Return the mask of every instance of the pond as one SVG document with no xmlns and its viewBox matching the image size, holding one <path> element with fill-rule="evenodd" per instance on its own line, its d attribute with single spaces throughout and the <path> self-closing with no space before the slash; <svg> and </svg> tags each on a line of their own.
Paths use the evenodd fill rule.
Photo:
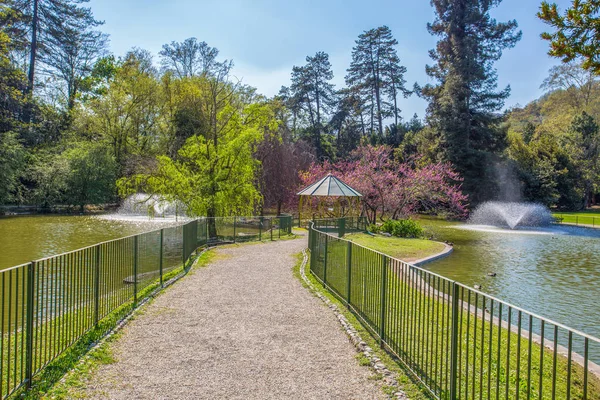
<svg viewBox="0 0 600 400">
<path fill-rule="evenodd" d="M 145 218 L 112 218 L 108 216 L 75 216 L 53 215 L 31 215 L 27 216 L 0 217 L 0 270 L 41 258 L 50 256 L 92 245 L 101 242 L 157 229 L 175 224 L 174 220 L 170 218 L 149 220 Z"/>
<path fill-rule="evenodd" d="M 422 219 L 422 223 L 435 239 L 454 243 L 454 252 L 447 257 L 424 266 L 428 270 L 470 286 L 481 285 L 483 291 L 512 304 L 600 338 L 600 308 L 597 304 L 600 285 L 600 230 L 563 226 L 539 230 L 534 233 L 530 231 L 493 229 L 471 230 L 464 224 L 446 222 L 430 219 Z M 490 277 L 487 273 L 496 273 L 496 277 Z"/>
<path fill-rule="evenodd" d="M 422 219 L 423 226 L 438 240 L 454 242 L 454 251 L 449 257 L 426 265 L 427 269 L 470 286 L 481 285 L 483 291 L 515 305 L 600 338 L 600 308 L 596 302 L 600 285 L 600 230 L 563 226 L 538 234 L 501 230 L 475 231 L 464 229 L 464 224 L 453 223 L 432 219 Z M 37 216 L 0 217 L 0 270 L 40 258 L 73 250 L 107 240 L 157 229 L 175 224 L 175 220 L 157 218 L 150 221 L 145 217 L 127 219 L 93 216 Z M 488 272 L 496 272 L 496 277 L 489 277 Z"/>
</svg>

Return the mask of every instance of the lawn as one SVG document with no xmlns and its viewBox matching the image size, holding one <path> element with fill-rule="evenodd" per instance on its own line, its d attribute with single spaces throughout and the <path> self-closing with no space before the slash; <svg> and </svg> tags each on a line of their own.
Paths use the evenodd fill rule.
<svg viewBox="0 0 600 400">
<path fill-rule="evenodd" d="M 564 223 L 572 224 L 585 225 L 600 226 L 600 210 L 596 209 L 577 212 L 553 212 L 552 215 L 560 220 Z"/>
<path fill-rule="evenodd" d="M 391 237 L 386 237 L 378 235 L 374 236 L 364 233 L 348 234 L 344 238 L 352 241 L 356 243 L 384 253 L 398 259 L 408 262 L 418 260 L 438 253 L 444 250 L 444 245 L 438 242 L 422 239 L 411 239 Z"/>
</svg>

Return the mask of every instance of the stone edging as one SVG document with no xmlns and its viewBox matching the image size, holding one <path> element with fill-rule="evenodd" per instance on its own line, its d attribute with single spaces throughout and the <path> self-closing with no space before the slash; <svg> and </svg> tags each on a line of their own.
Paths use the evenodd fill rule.
<svg viewBox="0 0 600 400">
<path fill-rule="evenodd" d="M 370 362 L 371 367 L 378 373 L 382 375 L 384 384 L 394 389 L 394 394 L 389 397 L 391 399 L 408 400 L 406 394 L 402 391 L 392 373 L 374 353 L 372 348 L 367 345 L 353 326 L 341 312 L 338 307 L 334 304 L 315 287 L 306 275 L 305 268 L 308 260 L 307 249 L 303 249 L 303 260 L 300 269 L 300 275 L 311 291 L 325 303 L 329 309 L 333 311 L 342 327 L 357 351 L 363 354 Z"/>
<path fill-rule="evenodd" d="M 423 265 L 446 257 L 450 255 L 453 251 L 453 247 L 447 244 L 442 242 L 437 242 L 444 245 L 444 250 L 436 254 L 408 263 L 417 266 L 423 266 Z"/>
</svg>

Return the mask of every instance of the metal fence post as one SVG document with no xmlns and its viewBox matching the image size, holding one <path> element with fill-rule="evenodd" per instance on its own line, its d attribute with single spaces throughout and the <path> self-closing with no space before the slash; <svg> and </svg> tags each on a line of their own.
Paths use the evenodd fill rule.
<svg viewBox="0 0 600 400">
<path fill-rule="evenodd" d="M 163 287 L 163 253 L 164 233 L 164 229 L 160 229 L 160 235 L 159 256 L 159 263 L 160 283 L 161 287 Z"/>
<path fill-rule="evenodd" d="M 138 289 L 137 285 L 138 281 L 138 255 L 139 257 L 138 250 L 138 235 L 134 236 L 134 263 L 133 267 L 134 283 L 134 307 L 138 306 L 137 305 L 137 295 Z"/>
<path fill-rule="evenodd" d="M 458 359 L 458 346 L 459 314 L 459 285 L 455 282 L 453 282 L 452 301 L 452 313 L 451 336 L 451 351 L 450 358 L 451 356 L 450 375 L 450 400 L 454 400 L 458 399 L 457 387 Z"/>
<path fill-rule="evenodd" d="M 262 241 L 262 231 L 263 217 L 260 217 L 259 220 L 259 241 Z"/>
<path fill-rule="evenodd" d="M 270 231 L 270 240 L 273 241 L 273 218 L 271 218 L 269 219 Z"/>
<path fill-rule="evenodd" d="M 33 374 L 33 324 L 34 314 L 33 310 L 34 306 L 34 290 L 35 272 L 36 262 L 32 261 L 28 266 L 27 275 L 27 296 L 26 333 L 26 344 L 25 377 L 27 384 L 26 383 L 27 388 L 30 388 Z"/>
<path fill-rule="evenodd" d="M 94 282 L 94 321 L 95 325 L 98 325 L 99 319 L 99 312 L 100 290 L 100 272 L 101 250 L 101 245 L 96 245 L 96 257 L 95 261 Z"/>
<path fill-rule="evenodd" d="M 183 266 L 185 267 L 186 261 L 186 250 L 188 243 L 188 239 L 187 230 L 188 224 L 186 224 L 182 226 L 182 254 L 181 252 Z M 137 243 L 136 245 L 136 252 L 137 250 Z M 137 235 L 136 237 L 135 236 L 137 242 Z"/>
<path fill-rule="evenodd" d="M 347 287 L 346 286 L 347 297 L 346 302 L 348 306 L 351 304 L 351 283 L 352 255 L 352 242 L 348 240 L 347 245 L 347 283 L 346 281 Z"/>
<path fill-rule="evenodd" d="M 328 236 L 329 235 L 325 234 L 325 243 L 324 250 L 325 248 L 324 255 L 324 262 L 323 277 L 323 281 L 326 286 L 327 282 L 327 269 L 328 241 Z"/>
<path fill-rule="evenodd" d="M 381 291 L 380 308 L 381 306 L 380 323 L 381 324 L 379 333 L 380 339 L 380 347 L 383 348 L 384 346 L 385 328 L 386 306 L 386 294 L 387 276 L 388 256 L 382 256 L 382 274 Z"/>
<path fill-rule="evenodd" d="M 236 216 L 232 217 L 234 218 L 233 223 L 233 241 L 235 244 L 236 240 Z"/>
</svg>

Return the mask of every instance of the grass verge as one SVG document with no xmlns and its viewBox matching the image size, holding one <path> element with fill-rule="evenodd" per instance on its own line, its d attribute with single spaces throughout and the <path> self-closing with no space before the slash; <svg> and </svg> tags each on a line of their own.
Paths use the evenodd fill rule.
<svg viewBox="0 0 600 400">
<path fill-rule="evenodd" d="M 440 398 L 448 397 L 452 325 L 452 298 L 444 293 L 451 293 L 451 282 L 422 270 L 394 261 L 382 270 L 382 256 L 368 249 L 352 246 L 352 264 L 350 270 L 347 265 L 349 245 L 344 241 L 329 236 L 329 240 L 316 240 L 312 272 L 322 280 L 326 278 L 327 289 L 345 303 L 350 289 L 350 304 L 359 320 L 376 338 L 382 331 L 388 348 Z M 586 382 L 584 368 L 577 362 L 569 362 L 566 356 L 549 348 L 552 327 L 549 322 L 545 327 L 546 341 L 544 348 L 527 336 L 529 327 L 539 327 L 540 321 L 516 310 L 510 310 L 508 306 L 486 297 L 463 287 L 459 293 L 456 333 L 457 341 L 457 392 L 460 398 L 487 394 L 487 398 L 523 398 L 546 399 L 563 398 L 582 399 L 587 387 L 587 399 L 600 399 L 600 382 L 595 374 L 588 373 Z M 561 331 L 560 344 L 564 343 L 567 332 Z M 510 330 L 506 321 L 512 323 Z"/>
<path fill-rule="evenodd" d="M 85 334 L 58 357 L 52 361 L 33 378 L 31 387 L 28 391 L 23 388 L 16 391 L 10 398 L 31 399 L 75 399 L 84 398 L 84 390 L 88 378 L 100 365 L 114 362 L 110 348 L 110 343 L 119 337 L 118 333 L 111 335 L 109 334 L 129 316 L 133 318 L 158 295 L 163 292 L 160 288 L 160 284 L 158 280 L 143 289 L 138 295 L 138 299 L 148 299 L 141 308 L 134 308 L 132 300 L 124 304 L 99 321 L 98 325 Z M 205 266 L 214 259 L 215 253 L 208 251 L 203 253 L 190 263 L 194 269 Z M 186 271 L 182 266 L 167 273 L 164 277 L 164 282 L 178 280 L 186 275 Z"/>
<path fill-rule="evenodd" d="M 323 287 L 321 283 L 311 274 L 307 265 L 306 275 L 309 280 L 317 290 L 337 306 L 340 311 L 353 326 L 365 343 L 374 350 L 377 357 L 381 359 L 388 369 L 393 373 L 401 388 L 411 400 L 421 400 L 430 399 L 425 390 L 421 385 L 411 379 L 407 373 L 390 354 L 384 351 L 379 349 L 379 344 L 364 327 L 351 311 L 347 309 L 344 304 Z M 300 271 L 303 260 L 303 256 L 300 252 L 296 257 L 296 263 L 293 269 L 293 274 L 301 283 L 306 288 L 311 290 L 302 277 Z M 357 363 L 361 366 L 370 367 L 370 362 L 361 352 L 356 355 Z M 383 387 L 383 391 L 389 395 L 389 388 Z"/>
<path fill-rule="evenodd" d="M 379 236 L 381 235 L 374 236 L 364 233 L 348 234 L 344 238 L 359 244 L 381 252 L 401 260 L 409 262 L 417 260 L 440 253 L 445 247 L 442 243 L 434 241 L 422 239 L 412 239 L 391 237 Z"/>
</svg>

